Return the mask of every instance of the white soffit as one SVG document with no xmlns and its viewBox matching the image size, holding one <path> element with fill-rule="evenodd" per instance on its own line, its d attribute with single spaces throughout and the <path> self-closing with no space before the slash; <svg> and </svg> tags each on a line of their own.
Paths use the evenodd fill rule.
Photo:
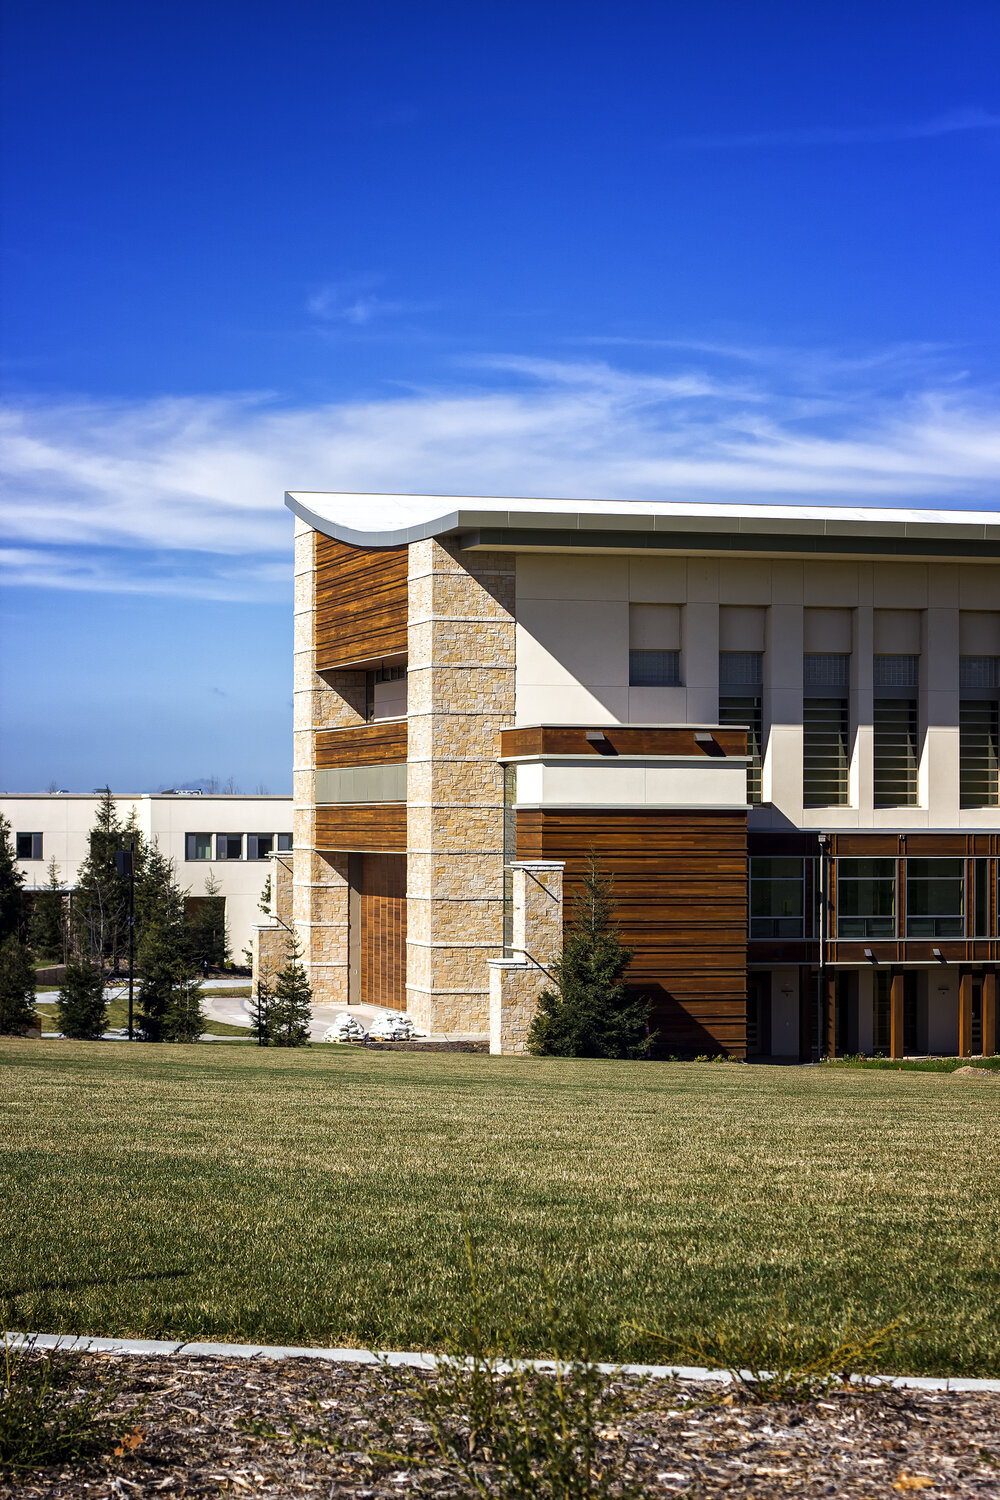
<svg viewBox="0 0 1000 1500">
<path fill-rule="evenodd" d="M 572 546 L 585 546 L 587 531 L 609 532 L 668 533 L 676 540 L 678 533 L 691 532 L 693 550 L 705 550 L 705 533 L 744 537 L 743 550 L 752 550 L 754 535 L 795 537 L 828 539 L 845 538 L 875 537 L 900 540 L 943 541 L 953 557 L 955 544 L 967 544 L 974 557 L 977 542 L 1000 545 L 1000 511 L 739 504 L 692 504 L 673 501 L 636 502 L 599 500 L 308 492 L 286 492 L 285 504 L 312 528 L 350 545 L 372 547 L 401 545 L 430 537 L 488 529 L 577 533 Z M 551 540 L 539 538 L 538 546 L 553 546 Z M 531 546 L 527 537 L 516 545 Z"/>
</svg>

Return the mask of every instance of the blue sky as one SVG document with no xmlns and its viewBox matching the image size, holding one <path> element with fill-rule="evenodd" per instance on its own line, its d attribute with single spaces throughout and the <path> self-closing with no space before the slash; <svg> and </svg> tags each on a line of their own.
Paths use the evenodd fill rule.
<svg viewBox="0 0 1000 1500">
<path fill-rule="evenodd" d="M 232 774 L 243 788 L 290 789 L 290 523 L 281 494 L 295 488 L 998 506 L 1000 454 L 997 270 L 1000 260 L 1000 8 L 990 3 L 810 3 L 666 0 L 285 1 L 153 0 L 146 4 L 5 0 L 3 442 L 0 788 L 146 789 Z"/>
</svg>

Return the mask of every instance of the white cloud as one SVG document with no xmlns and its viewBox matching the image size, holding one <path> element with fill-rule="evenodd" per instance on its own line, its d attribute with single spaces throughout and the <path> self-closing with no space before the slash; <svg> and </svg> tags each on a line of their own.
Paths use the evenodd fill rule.
<svg viewBox="0 0 1000 1500">
<path fill-rule="evenodd" d="M 902 363 L 908 379 L 898 384 L 899 366 L 872 356 L 801 366 L 764 361 L 748 371 L 746 350 L 734 379 L 682 366 L 649 375 L 595 361 L 498 359 L 465 386 L 425 389 L 386 398 L 291 407 L 262 394 L 122 403 L 88 401 L 11 405 L 2 418 L 7 477 L 0 513 L 9 579 L 34 586 L 208 595 L 220 599 L 277 597 L 286 585 L 291 522 L 281 503 L 284 489 L 597 497 L 642 501 L 652 498 L 996 507 L 1000 476 L 1000 425 L 994 393 L 973 391 L 936 369 L 934 383 L 916 387 L 917 356 L 910 349 Z M 892 368 L 893 389 L 878 391 L 884 368 Z"/>
<path fill-rule="evenodd" d="M 349 279 L 329 282 L 318 288 L 308 297 L 306 306 L 309 314 L 321 322 L 329 324 L 346 324 L 360 329 L 374 320 L 387 318 L 400 314 L 425 310 L 423 305 L 387 299 L 374 290 L 382 283 L 382 276 L 369 274 Z"/>
<path fill-rule="evenodd" d="M 785 130 L 709 135 L 676 139 L 668 144 L 675 147 L 691 149 L 717 149 L 780 146 L 859 145 L 938 138 L 960 133 L 1000 130 L 1000 116 L 978 107 L 968 107 L 954 110 L 928 120 L 852 127 L 802 127 Z"/>
</svg>

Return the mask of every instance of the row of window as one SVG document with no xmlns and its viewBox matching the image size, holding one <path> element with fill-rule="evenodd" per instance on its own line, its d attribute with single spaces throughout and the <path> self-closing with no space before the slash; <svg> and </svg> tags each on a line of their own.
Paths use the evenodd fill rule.
<svg viewBox="0 0 1000 1500">
<path fill-rule="evenodd" d="M 187 833 L 185 837 L 185 857 L 186 861 L 207 860 L 232 861 L 245 859 L 249 861 L 267 859 L 272 852 L 289 852 L 292 848 L 292 833 L 241 834 L 237 833 Z"/>
<path fill-rule="evenodd" d="M 972 860 L 970 876 L 966 859 L 946 857 L 869 858 L 843 857 L 831 862 L 833 916 L 830 935 L 845 939 L 990 937 L 990 859 Z M 805 938 L 819 935 L 819 889 L 812 868 L 813 912 L 807 913 L 805 858 L 756 856 L 750 859 L 750 938 Z"/>
<path fill-rule="evenodd" d="M 803 806 L 810 807 L 848 806 L 851 732 L 849 705 L 851 658 L 850 653 L 806 653 L 803 658 Z M 919 737 L 918 701 L 920 657 L 912 654 L 876 654 L 873 660 L 873 802 L 876 807 L 915 806 L 918 799 Z M 964 807 L 1000 806 L 1000 656 L 961 656 L 959 662 L 960 805 Z M 748 729 L 748 799 L 752 805 L 762 801 L 763 717 L 763 652 L 720 652 L 719 657 L 719 723 Z M 632 650 L 630 654 L 630 686 L 680 686 L 680 651 Z"/>
<path fill-rule="evenodd" d="M 185 835 L 185 860 L 264 860 L 273 852 L 286 852 L 292 850 L 292 837 L 290 833 L 243 834 L 235 833 L 190 833 Z M 23 860 L 43 860 L 43 834 L 39 832 L 15 834 L 16 858 Z"/>
</svg>

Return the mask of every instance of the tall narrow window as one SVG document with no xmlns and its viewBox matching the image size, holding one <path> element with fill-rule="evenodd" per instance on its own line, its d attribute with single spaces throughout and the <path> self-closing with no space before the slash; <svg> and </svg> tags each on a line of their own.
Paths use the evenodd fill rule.
<svg viewBox="0 0 1000 1500">
<path fill-rule="evenodd" d="M 874 746 L 874 805 L 878 807 L 913 806 L 917 803 L 918 739 L 918 707 L 919 655 L 876 655 L 874 659 L 874 693 L 873 716 Z"/>
<path fill-rule="evenodd" d="M 748 734 L 747 748 L 750 761 L 747 784 L 748 802 L 758 805 L 762 799 L 762 704 L 763 654 L 759 652 L 723 651 L 719 657 L 719 724 L 747 728 Z"/>
<path fill-rule="evenodd" d="M 806 807 L 846 805 L 848 801 L 849 740 L 849 718 L 848 699 L 850 675 L 850 655 L 845 653 L 807 653 L 804 658 L 803 675 L 803 802 Z"/>
<path fill-rule="evenodd" d="M 753 856 L 750 861 L 750 938 L 801 938 L 804 934 L 804 863 L 801 857 Z"/>
<path fill-rule="evenodd" d="M 1000 806 L 1000 656 L 961 656 L 960 662 L 960 800 L 963 807 Z"/>
<path fill-rule="evenodd" d="M 680 652 L 681 611 L 678 605 L 634 603 L 629 605 L 629 685 L 634 687 L 661 686 L 677 686 L 681 684 Z"/>
</svg>

